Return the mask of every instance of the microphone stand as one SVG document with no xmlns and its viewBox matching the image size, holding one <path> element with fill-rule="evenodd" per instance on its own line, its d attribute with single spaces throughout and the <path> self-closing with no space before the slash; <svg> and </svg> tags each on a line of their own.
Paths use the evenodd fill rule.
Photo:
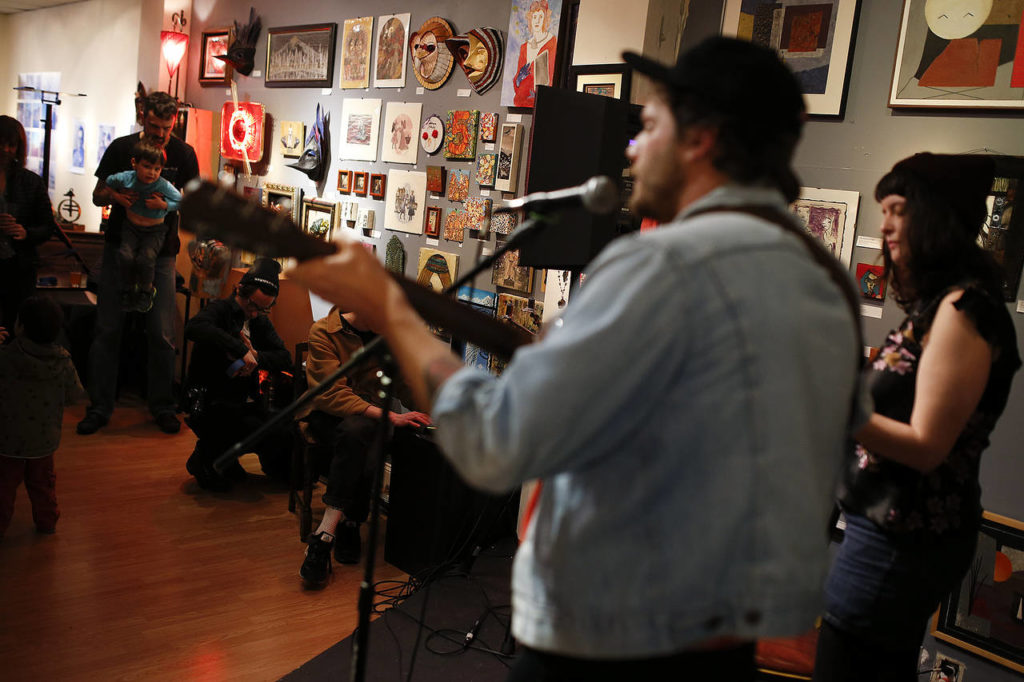
<svg viewBox="0 0 1024 682">
<path fill-rule="evenodd" d="M 372 611 L 372 586 L 380 511 L 380 493 L 384 468 L 385 444 L 390 428 L 389 408 L 393 392 L 393 377 L 396 367 L 382 337 L 376 336 L 353 354 L 351 358 L 317 385 L 309 389 L 243 440 L 235 444 L 216 459 L 213 464 L 214 470 L 222 474 L 229 464 L 251 450 L 252 446 L 308 402 L 324 392 L 341 377 L 375 353 L 383 353 L 381 380 L 384 404 L 372 452 L 375 461 L 373 475 L 366 561 L 358 601 L 358 622 L 355 638 L 350 681 L 361 682 L 365 680 L 366 659 L 368 650 L 369 618 Z M 506 252 L 513 249 L 551 223 L 545 216 L 533 215 L 525 221 L 488 255 L 444 290 L 443 294 L 450 295 L 490 266 Z"/>
</svg>

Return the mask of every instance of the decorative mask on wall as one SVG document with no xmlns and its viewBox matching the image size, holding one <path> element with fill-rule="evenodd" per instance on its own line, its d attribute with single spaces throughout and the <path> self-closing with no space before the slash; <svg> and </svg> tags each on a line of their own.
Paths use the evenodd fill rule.
<svg viewBox="0 0 1024 682">
<path fill-rule="evenodd" d="M 501 64 L 504 50 L 502 32 L 490 27 L 472 29 L 467 34 L 453 37 L 445 41 L 455 60 L 464 71 L 474 91 L 478 94 L 483 94 L 501 79 Z"/>
<path fill-rule="evenodd" d="M 316 122 L 310 127 L 306 140 L 305 147 L 298 161 L 287 166 L 299 170 L 306 174 L 313 182 L 320 183 L 323 179 L 330 161 L 329 130 L 329 122 L 330 114 L 317 103 Z"/>
<path fill-rule="evenodd" d="M 254 163 L 262 160 L 264 141 L 265 113 L 263 104 L 248 102 L 240 102 L 236 105 L 232 102 L 225 102 L 222 108 L 221 123 L 220 152 L 223 158 Z"/>
<path fill-rule="evenodd" d="M 425 89 L 434 90 L 440 88 L 450 76 L 454 63 L 453 57 L 445 42 L 454 35 L 451 25 L 441 17 L 432 17 L 410 36 L 410 51 L 416 78 Z"/>
<path fill-rule="evenodd" d="M 235 20 L 234 25 L 235 40 L 231 43 L 226 54 L 214 56 L 216 58 L 230 64 L 236 72 L 249 77 L 254 67 L 255 46 L 261 30 L 261 21 L 255 12 L 255 8 L 251 8 L 248 23 L 242 26 Z"/>
</svg>

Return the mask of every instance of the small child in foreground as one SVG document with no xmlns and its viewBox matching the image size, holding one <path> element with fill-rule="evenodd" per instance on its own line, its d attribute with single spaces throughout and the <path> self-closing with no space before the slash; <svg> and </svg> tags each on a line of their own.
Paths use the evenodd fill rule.
<svg viewBox="0 0 1024 682">
<path fill-rule="evenodd" d="M 63 314 L 58 304 L 46 296 L 30 296 L 20 307 L 13 340 L 0 348 L 0 480 L 0 539 L 5 534 L 12 517 L 17 489 L 23 481 L 31 502 L 33 517 L 38 532 L 49 534 L 54 533 L 60 513 L 55 494 L 54 454 L 60 442 L 64 406 L 84 398 L 84 392 L 68 351 L 55 342 L 63 325 Z"/>
<path fill-rule="evenodd" d="M 107 186 L 121 193 L 127 190 L 132 203 L 125 206 L 127 219 L 122 230 L 121 243 L 118 254 L 121 271 L 121 291 L 122 307 L 127 310 L 150 311 L 156 293 L 153 284 L 156 258 L 163 246 L 168 229 L 164 221 L 168 212 L 177 210 L 182 195 L 172 184 L 161 176 L 166 157 L 163 149 L 145 140 L 140 140 L 133 148 L 131 161 L 133 169 L 108 176 L 105 181 Z"/>
</svg>

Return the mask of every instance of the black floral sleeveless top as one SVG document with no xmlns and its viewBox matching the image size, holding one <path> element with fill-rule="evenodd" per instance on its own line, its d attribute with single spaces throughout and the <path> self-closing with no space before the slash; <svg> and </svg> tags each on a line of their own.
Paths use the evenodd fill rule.
<svg viewBox="0 0 1024 682">
<path fill-rule="evenodd" d="M 965 289 L 954 306 L 969 317 L 981 335 L 993 349 L 993 360 L 986 386 L 978 405 L 945 461 L 934 470 L 926 474 L 871 453 L 859 445 L 846 465 L 839 489 L 839 499 L 844 511 L 865 516 L 897 540 L 921 542 L 937 539 L 948 534 L 976 529 L 981 515 L 979 472 L 981 452 L 989 445 L 989 436 L 1005 406 L 1014 374 L 1021 365 L 1013 323 L 1004 303 L 972 283 L 948 288 L 929 300 L 916 305 L 898 328 L 888 334 L 884 345 L 865 378 L 870 386 L 877 413 L 908 424 L 914 404 L 917 366 L 922 349 L 920 342 L 928 332 L 941 301 L 955 288 Z"/>
</svg>

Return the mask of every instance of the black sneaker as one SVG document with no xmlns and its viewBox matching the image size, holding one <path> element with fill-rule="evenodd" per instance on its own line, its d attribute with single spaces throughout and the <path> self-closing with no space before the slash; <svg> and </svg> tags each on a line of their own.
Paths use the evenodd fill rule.
<svg viewBox="0 0 1024 682">
<path fill-rule="evenodd" d="M 177 434 L 180 430 L 180 422 L 174 412 L 170 411 L 165 411 L 155 415 L 155 420 L 162 432 L 169 434 Z"/>
<path fill-rule="evenodd" d="M 331 549 L 335 542 L 334 536 L 325 532 L 309 536 L 305 557 L 300 570 L 300 576 L 309 586 L 322 587 L 327 583 L 332 570 L 331 561 Z"/>
<path fill-rule="evenodd" d="M 342 564 L 359 564 L 361 553 L 360 524 L 348 521 L 343 521 L 338 527 L 336 531 L 336 539 L 334 549 L 334 557 L 336 561 Z"/>
<path fill-rule="evenodd" d="M 88 435 L 93 434 L 108 423 L 109 419 L 95 412 L 87 412 L 85 416 L 77 425 L 76 432 L 81 435 Z"/>
<path fill-rule="evenodd" d="M 201 488 L 215 492 L 224 492 L 230 489 L 230 483 L 218 474 L 213 469 L 211 464 L 207 462 L 200 452 L 198 444 L 186 462 L 186 471 L 193 476 Z"/>
</svg>

